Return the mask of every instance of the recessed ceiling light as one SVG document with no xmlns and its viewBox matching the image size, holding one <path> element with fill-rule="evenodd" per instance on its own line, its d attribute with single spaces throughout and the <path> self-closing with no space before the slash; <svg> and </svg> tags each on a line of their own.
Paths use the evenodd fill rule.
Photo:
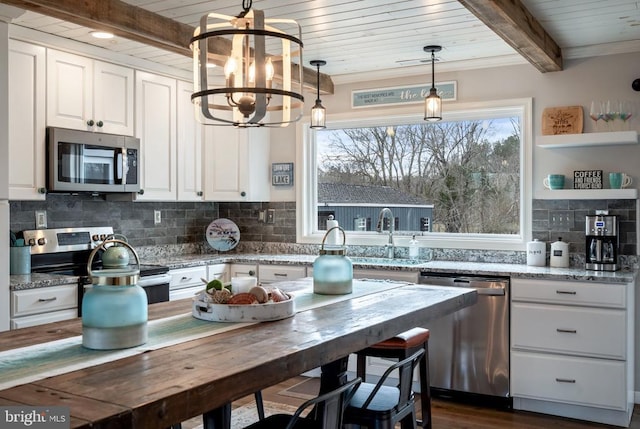
<svg viewBox="0 0 640 429">
<path fill-rule="evenodd" d="M 114 34 L 108 32 L 100 31 L 93 31 L 95 32 L 91 32 L 91 34 L 94 38 L 103 39 L 110 39 L 114 37 Z"/>
</svg>

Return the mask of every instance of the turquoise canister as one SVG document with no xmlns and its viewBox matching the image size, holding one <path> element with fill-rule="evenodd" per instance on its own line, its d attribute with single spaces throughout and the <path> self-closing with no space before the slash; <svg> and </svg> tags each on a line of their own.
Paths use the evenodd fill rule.
<svg viewBox="0 0 640 429">
<path fill-rule="evenodd" d="M 329 229 L 323 238 L 320 252 L 320 256 L 316 258 L 313 264 L 313 292 L 319 294 L 336 295 L 352 293 L 353 268 L 351 260 L 346 255 L 346 236 L 344 230 L 337 226 Z M 339 229 L 342 233 L 343 237 L 343 242 L 341 246 L 325 246 L 325 241 L 330 232 L 335 229 Z"/>
<path fill-rule="evenodd" d="M 87 265 L 89 275 L 92 280 L 92 286 L 88 287 L 84 294 L 82 302 L 82 320 L 83 346 L 90 349 L 106 350 L 127 348 L 137 346 L 147 342 L 148 299 L 143 288 L 137 284 L 139 277 L 139 259 L 134 249 L 124 241 L 114 239 L 105 241 L 92 252 Z M 95 253 L 106 244 L 111 242 L 128 247 L 135 257 L 138 267 L 110 268 L 92 271 L 91 264 Z"/>
</svg>

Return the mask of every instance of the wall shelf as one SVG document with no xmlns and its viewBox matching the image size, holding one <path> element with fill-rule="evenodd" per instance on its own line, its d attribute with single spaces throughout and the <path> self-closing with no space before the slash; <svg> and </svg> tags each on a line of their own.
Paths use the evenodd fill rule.
<svg viewBox="0 0 640 429">
<path fill-rule="evenodd" d="M 626 145 L 627 144 L 638 144 L 638 132 L 634 130 L 630 131 L 620 131 L 574 134 L 552 135 L 541 135 L 536 137 L 536 145 L 543 148 L 571 148 L 593 146 Z"/>
<path fill-rule="evenodd" d="M 553 200 L 579 199 L 584 200 L 604 200 L 627 199 L 638 199 L 638 189 L 626 189 L 595 189 L 585 190 L 579 189 L 577 190 L 571 189 L 551 190 L 545 189 L 539 192 L 538 199 Z"/>
</svg>

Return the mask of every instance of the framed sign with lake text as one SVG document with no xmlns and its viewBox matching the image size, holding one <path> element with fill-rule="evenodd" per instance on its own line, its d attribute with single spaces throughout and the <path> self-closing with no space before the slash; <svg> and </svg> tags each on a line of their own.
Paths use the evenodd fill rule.
<svg viewBox="0 0 640 429">
<path fill-rule="evenodd" d="M 352 108 L 358 108 L 375 107 L 395 105 L 422 103 L 424 99 L 429 93 L 431 87 L 430 83 L 418 85 L 380 88 L 376 89 L 356 90 L 352 91 Z M 457 81 L 451 81 L 449 82 L 437 82 L 435 86 L 438 94 L 444 101 L 455 101 L 457 96 Z"/>
</svg>

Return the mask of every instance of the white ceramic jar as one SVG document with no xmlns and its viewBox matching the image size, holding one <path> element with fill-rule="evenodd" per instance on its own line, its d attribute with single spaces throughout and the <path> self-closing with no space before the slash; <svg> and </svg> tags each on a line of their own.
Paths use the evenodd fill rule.
<svg viewBox="0 0 640 429">
<path fill-rule="evenodd" d="M 532 266 L 546 266 L 546 242 L 542 242 L 535 238 L 533 241 L 527 243 L 527 265 Z"/>
<path fill-rule="evenodd" d="M 568 243 L 563 242 L 560 236 L 557 241 L 551 244 L 550 261 L 550 266 L 560 268 L 569 268 L 569 247 Z"/>
</svg>

